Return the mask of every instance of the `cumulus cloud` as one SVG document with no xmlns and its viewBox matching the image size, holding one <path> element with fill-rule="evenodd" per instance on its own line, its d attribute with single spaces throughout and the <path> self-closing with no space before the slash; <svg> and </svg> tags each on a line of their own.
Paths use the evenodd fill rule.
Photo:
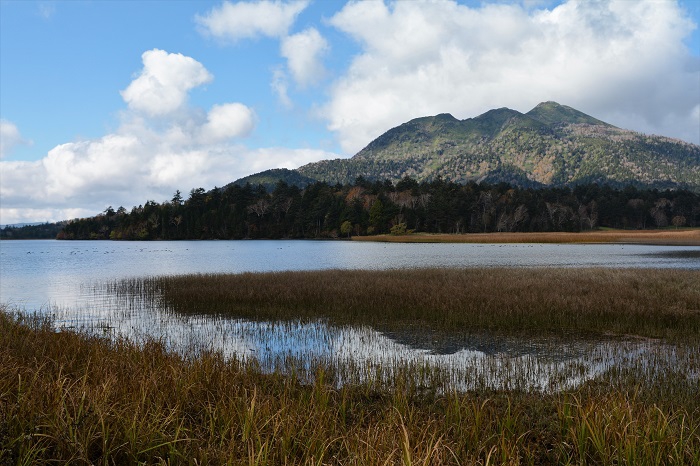
<svg viewBox="0 0 700 466">
<path fill-rule="evenodd" d="M 298 15 L 308 6 L 308 0 L 287 2 L 263 0 L 259 2 L 243 2 L 233 3 L 226 1 L 206 14 L 195 18 L 203 33 L 227 41 L 235 42 L 241 39 L 262 37 L 280 37 L 285 36 Z"/>
<path fill-rule="evenodd" d="M 322 158 L 337 158 L 337 155 L 318 150 L 276 148 L 264 149 L 249 149 L 238 141 L 254 131 L 256 116 L 252 109 L 240 103 L 226 103 L 213 106 L 208 112 L 185 105 L 187 90 L 212 78 L 205 68 L 191 58 L 155 50 L 158 66 L 152 66 L 149 51 L 144 56 L 144 70 L 127 89 L 148 89 L 142 82 L 145 75 L 163 81 L 160 66 L 174 56 L 173 66 L 189 77 L 181 77 L 174 81 L 165 80 L 165 86 L 183 93 L 171 107 L 180 109 L 177 115 L 152 110 L 165 108 L 163 104 L 134 105 L 137 96 L 149 102 L 157 102 L 142 92 L 122 92 L 130 110 L 124 111 L 119 129 L 96 139 L 75 141 L 56 146 L 39 161 L 0 161 L 0 199 L 0 224 L 30 221 L 55 221 L 97 214 L 109 205 L 131 207 L 152 199 L 159 202 L 169 199 L 176 190 L 184 191 L 197 187 L 211 188 L 224 185 L 249 174 L 271 168 L 294 168 Z M 4 134 L 19 136 L 15 126 L 2 120 L 3 143 L 12 141 Z"/>
<path fill-rule="evenodd" d="M 0 186 L 0 196 L 3 201 L 0 210 L 0 224 L 27 221 L 55 221 L 100 213 L 107 205 L 131 207 L 150 199 L 159 202 L 169 199 L 177 189 L 184 191 L 197 187 L 222 186 L 244 176 L 271 168 L 295 168 L 310 162 L 326 158 L 337 158 L 339 155 L 319 150 L 279 148 L 251 149 L 236 143 L 184 143 L 175 131 L 162 131 L 146 130 L 137 135 L 129 133 L 127 125 L 118 132 L 98 139 L 64 144 L 53 149 L 41 160 L 34 162 L 0 162 L 0 170 L 3 182 Z"/>
<path fill-rule="evenodd" d="M 608 0 L 570 0 L 552 9 L 526 9 L 519 5 L 489 4 L 474 8 L 453 2 L 351 2 L 330 19 L 330 24 L 354 38 L 362 49 L 345 74 L 332 85 L 329 101 L 322 110 L 330 129 L 336 132 L 344 151 L 353 154 L 387 129 L 418 116 L 449 112 L 460 118 L 473 117 L 491 108 L 505 106 L 526 112 L 541 101 L 556 100 L 616 124 L 626 123 L 630 129 L 648 129 L 652 132 L 685 138 L 700 143 L 696 105 L 700 100 L 698 57 L 694 57 L 682 42 L 695 27 L 676 2 Z"/>
<path fill-rule="evenodd" d="M 19 130 L 15 124 L 10 121 L 4 119 L 0 119 L 0 159 L 4 158 L 9 155 L 14 147 L 23 144 L 31 144 L 31 141 L 25 140 L 21 135 Z"/>
<path fill-rule="evenodd" d="M 142 53 L 143 69 L 140 74 L 125 90 L 121 91 L 122 97 L 131 109 L 142 112 L 150 116 L 160 116 L 169 114 L 179 109 L 185 104 L 188 92 L 192 89 L 203 84 L 210 82 L 213 78 L 203 65 L 190 57 L 157 49 L 153 49 Z"/>
<path fill-rule="evenodd" d="M 304 87 L 318 83 L 325 75 L 326 71 L 321 61 L 322 55 L 328 52 L 329 46 L 327 42 L 315 28 L 310 28 L 300 33 L 283 38 L 281 45 L 281 54 L 288 60 L 288 67 L 295 81 L 299 86 Z"/>
<path fill-rule="evenodd" d="M 206 123 L 202 126 L 200 135 L 202 142 L 206 143 L 219 142 L 238 137 L 243 137 L 249 135 L 253 129 L 255 124 L 255 116 L 253 111 L 245 105 L 238 103 L 228 103 L 230 104 L 216 105 L 209 111 Z"/>
</svg>

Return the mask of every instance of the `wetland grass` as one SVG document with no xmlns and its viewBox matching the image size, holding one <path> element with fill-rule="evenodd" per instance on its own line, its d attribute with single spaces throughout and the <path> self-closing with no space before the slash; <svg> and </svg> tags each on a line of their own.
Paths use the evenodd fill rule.
<svg viewBox="0 0 700 466">
<path fill-rule="evenodd" d="M 1 312 L 0 321 L 0 464 L 228 464 L 237 465 L 292 464 L 382 465 L 563 464 L 697 464 L 700 459 L 700 406 L 690 385 L 685 395 L 663 391 L 677 380 L 655 382 L 657 393 L 635 385 L 634 377 L 620 379 L 620 384 L 590 383 L 574 391 L 553 394 L 512 391 L 476 391 L 438 396 L 422 394 L 402 385 L 383 390 L 366 384 L 333 388 L 320 366 L 314 384 L 304 385 L 292 377 L 260 373 L 255 364 L 225 359 L 218 353 L 205 353 L 192 358 L 166 351 L 156 340 L 139 346 L 125 340 L 110 340 L 72 331 L 56 332 L 50 322 Z"/>
<path fill-rule="evenodd" d="M 339 369 L 317 361 L 309 364 L 314 379 L 306 381 L 282 371 L 266 373 L 254 358 L 244 360 L 212 351 L 174 352 L 157 338 L 137 342 L 74 330 L 57 332 L 51 319 L 22 315 L 0 307 L 0 464 L 115 464 L 350 465 L 683 464 L 700 465 L 700 272 L 657 270 L 561 269 L 478 269 L 369 272 L 311 272 L 171 277 L 119 281 L 108 285 L 112 292 L 157 303 L 183 314 L 233 316 L 275 321 L 293 319 L 327 319 L 339 324 L 363 323 L 400 332 L 413 327 L 428 329 L 438 335 L 477 329 L 500 334 L 548 335 L 615 334 L 663 341 L 676 348 L 673 359 L 648 357 L 644 363 L 612 368 L 574 388 L 556 392 L 482 389 L 437 393 L 418 384 L 417 366 L 396 367 L 392 385 L 377 379 L 338 385 Z"/>
<path fill-rule="evenodd" d="M 263 320 L 315 319 L 322 318 L 338 324 L 367 324 L 386 330 L 414 328 L 431 331 L 437 336 L 458 332 L 485 331 L 528 335 L 597 334 L 629 335 L 672 341 L 698 338 L 700 334 L 700 271 L 643 269 L 547 269 L 480 268 L 476 269 L 429 269 L 374 271 L 318 271 L 153 277 L 119 281 L 110 285 L 113 292 L 129 295 L 133 289 L 139 296 L 160 300 L 163 306 L 178 313 L 227 316 Z"/>
</svg>

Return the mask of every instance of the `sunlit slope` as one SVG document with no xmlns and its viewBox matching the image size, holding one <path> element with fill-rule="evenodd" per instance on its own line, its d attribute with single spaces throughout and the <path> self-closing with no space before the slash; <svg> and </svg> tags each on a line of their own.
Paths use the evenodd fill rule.
<svg viewBox="0 0 700 466">
<path fill-rule="evenodd" d="M 474 118 L 459 120 L 449 114 L 418 118 L 389 130 L 370 143 L 352 158 L 320 161 L 303 166 L 296 171 L 307 177 L 332 183 L 349 183 L 361 176 L 369 180 L 398 180 L 408 175 L 420 181 L 438 177 L 461 182 L 471 181 L 508 182 L 521 186 L 564 185 L 592 182 L 607 183 L 616 186 L 631 184 L 650 187 L 667 188 L 682 187 L 700 191 L 700 146 L 661 136 L 652 136 L 618 128 L 569 107 L 546 101 L 525 114 L 505 108 L 491 110 Z"/>
</svg>

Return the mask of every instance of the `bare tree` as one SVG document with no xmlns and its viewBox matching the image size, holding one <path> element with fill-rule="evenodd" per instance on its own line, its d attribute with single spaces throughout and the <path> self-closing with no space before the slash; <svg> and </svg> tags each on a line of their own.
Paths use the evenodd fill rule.
<svg viewBox="0 0 700 466">
<path fill-rule="evenodd" d="M 677 228 L 685 226 L 685 225 L 687 221 L 686 217 L 682 215 L 677 215 L 672 218 L 672 224 Z"/>
<path fill-rule="evenodd" d="M 259 217 L 263 217 L 270 207 L 270 203 L 265 199 L 258 199 L 255 203 L 248 206 L 248 212 L 255 213 Z"/>
<path fill-rule="evenodd" d="M 654 205 L 650 210 L 653 219 L 657 227 L 662 228 L 668 226 L 668 218 L 666 214 L 666 208 L 672 206 L 672 204 L 669 200 L 665 198 L 661 198 L 656 201 Z"/>
</svg>

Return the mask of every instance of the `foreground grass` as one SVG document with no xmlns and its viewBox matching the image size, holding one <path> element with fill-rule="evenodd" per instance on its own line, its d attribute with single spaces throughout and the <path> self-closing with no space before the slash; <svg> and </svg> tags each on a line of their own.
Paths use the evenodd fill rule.
<svg viewBox="0 0 700 466">
<path fill-rule="evenodd" d="M 611 229 L 579 232 L 543 232 L 513 233 L 481 233 L 459 234 L 439 234 L 419 233 L 404 235 L 390 235 L 356 236 L 351 239 L 358 241 L 367 241 L 413 243 L 615 243 L 638 244 L 667 245 L 681 245 L 696 246 L 700 245 L 700 229 L 659 230 L 615 230 Z"/>
<path fill-rule="evenodd" d="M 167 352 L 161 344 L 151 341 L 140 347 L 126 341 L 110 341 L 79 333 L 54 331 L 51 322 L 11 315 L 0 311 L 0 464 L 246 464 L 360 465 L 415 464 L 427 465 L 520 464 L 700 464 L 700 403 L 697 399 L 698 383 L 678 377 L 661 378 L 651 386 L 639 386 L 633 374 L 620 374 L 615 385 L 591 383 L 573 392 L 554 394 L 510 392 L 455 393 L 443 396 L 419 394 L 409 385 L 381 391 L 364 385 L 336 389 L 330 382 L 333 376 L 319 366 L 315 385 L 302 385 L 293 377 L 261 373 L 252 362 L 227 361 L 216 353 L 189 357 Z"/>
<path fill-rule="evenodd" d="M 120 281 L 112 285 L 115 292 L 161 299 L 168 308 L 183 314 L 209 314 L 271 320 L 326 318 L 335 323 L 368 324 L 386 330 L 400 330 L 405 327 L 426 329 L 445 334 L 474 331 L 538 334 L 586 333 L 632 335 L 676 341 L 698 341 L 700 337 L 700 271 L 675 270 L 594 269 L 513 269 L 486 268 L 465 270 L 443 269 L 372 271 L 325 271 L 155 277 Z"/>
</svg>

